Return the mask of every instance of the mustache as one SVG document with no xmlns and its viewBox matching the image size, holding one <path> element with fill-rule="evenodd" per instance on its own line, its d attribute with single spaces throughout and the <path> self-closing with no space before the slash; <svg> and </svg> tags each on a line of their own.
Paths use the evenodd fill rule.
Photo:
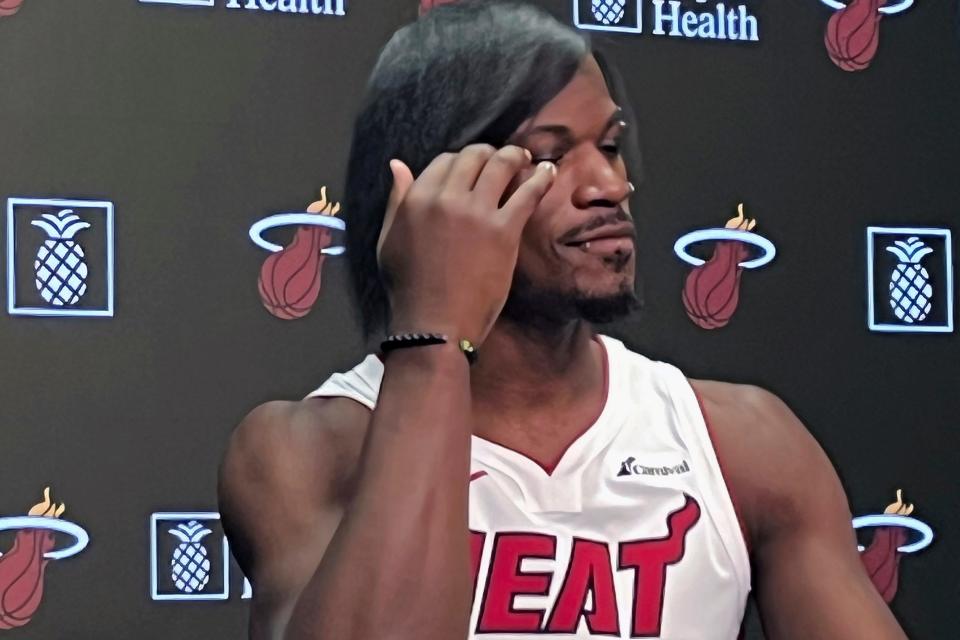
<svg viewBox="0 0 960 640">
<path fill-rule="evenodd" d="M 581 235 L 602 227 L 614 225 L 626 222 L 633 222 L 632 218 L 623 207 L 618 206 L 615 210 L 604 215 L 600 215 L 592 218 L 584 224 L 570 230 L 563 235 L 561 242 L 565 242 L 573 239 Z"/>
</svg>

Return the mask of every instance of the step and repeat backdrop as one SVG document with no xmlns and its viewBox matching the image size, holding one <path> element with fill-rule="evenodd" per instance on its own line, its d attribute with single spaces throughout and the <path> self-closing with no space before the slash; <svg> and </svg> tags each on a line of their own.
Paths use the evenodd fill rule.
<svg viewBox="0 0 960 640">
<path fill-rule="evenodd" d="M 269 399 L 299 399 L 335 371 L 347 370 L 368 353 L 350 297 L 342 251 L 344 170 L 353 121 L 368 74 L 389 34 L 418 15 L 417 0 L 0 0 L 0 197 L 3 201 L 4 311 L 0 318 L 0 639 L 244 638 L 251 587 L 232 557 L 216 511 L 216 471 L 231 430 L 252 407 Z M 960 222 L 960 0 L 543 0 L 536 3 L 592 38 L 621 69 L 637 119 L 645 170 L 632 203 L 639 229 L 639 268 L 646 305 L 640 315 L 601 329 L 651 357 L 677 363 L 688 375 L 762 385 L 785 398 L 827 451 L 845 484 L 868 571 L 912 638 L 956 638 L 960 595 L 960 506 L 956 476 L 960 455 L 960 342 L 956 330 L 955 256 Z M 747 637 L 763 638 L 754 606 L 749 607 Z"/>
</svg>

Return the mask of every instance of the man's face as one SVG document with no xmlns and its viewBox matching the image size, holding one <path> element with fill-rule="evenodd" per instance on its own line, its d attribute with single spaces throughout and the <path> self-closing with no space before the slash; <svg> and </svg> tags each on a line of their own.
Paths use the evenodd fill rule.
<svg viewBox="0 0 960 640">
<path fill-rule="evenodd" d="M 508 142 L 530 149 L 535 163 L 517 176 L 507 193 L 529 177 L 538 161 L 551 159 L 558 167 L 556 178 L 523 230 L 518 259 L 509 296 L 501 315 L 523 324 L 563 322 L 581 318 L 594 323 L 610 322 L 640 307 L 634 284 L 635 258 L 634 232 L 627 199 L 631 192 L 623 159 L 619 152 L 619 141 L 625 125 L 594 58 L 589 55 L 567 86 L 531 118 L 522 124 Z"/>
</svg>

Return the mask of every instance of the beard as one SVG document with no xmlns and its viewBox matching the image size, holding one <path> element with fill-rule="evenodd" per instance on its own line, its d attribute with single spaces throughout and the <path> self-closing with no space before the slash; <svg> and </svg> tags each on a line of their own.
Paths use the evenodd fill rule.
<svg viewBox="0 0 960 640">
<path fill-rule="evenodd" d="M 500 316 L 520 325 L 547 328 L 568 323 L 575 320 L 583 320 L 593 324 L 606 324 L 628 316 L 643 308 L 643 300 L 626 280 L 616 293 L 597 295 L 574 288 L 562 289 L 546 287 L 536 284 L 522 272 L 515 270 L 510 291 Z"/>
</svg>

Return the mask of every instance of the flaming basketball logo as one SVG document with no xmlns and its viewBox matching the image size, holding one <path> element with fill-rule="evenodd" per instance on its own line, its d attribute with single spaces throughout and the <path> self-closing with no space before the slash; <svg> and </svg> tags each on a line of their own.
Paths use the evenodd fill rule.
<svg viewBox="0 0 960 640">
<path fill-rule="evenodd" d="M 724 228 L 706 229 L 690 233 L 677 240 L 675 251 L 679 257 L 695 267 L 687 276 L 682 293 L 682 300 L 688 317 L 698 326 L 705 329 L 716 329 L 727 325 L 736 309 L 739 301 L 740 282 L 743 269 L 762 266 L 770 262 L 776 253 L 773 245 L 766 239 L 752 232 L 757 221 L 745 218 L 742 203 L 738 207 L 738 215 L 727 222 Z M 687 254 L 686 247 L 695 242 L 705 240 L 718 240 L 710 260 L 705 262 Z M 764 256 L 748 261 L 748 243 L 764 249 Z"/>
<path fill-rule="evenodd" d="M 916 519 L 908 517 L 914 511 L 914 505 L 904 503 L 902 499 L 902 490 L 897 489 L 897 501 L 886 507 L 883 515 L 860 518 L 860 526 L 878 526 L 869 548 L 862 550 L 861 558 L 873 583 L 888 605 L 892 601 L 897 591 L 899 579 L 899 564 L 903 555 L 924 549 L 932 540 L 932 533 L 928 526 Z M 922 536 L 918 543 L 907 545 L 909 530 L 918 531 Z"/>
<path fill-rule="evenodd" d="M 905 10 L 913 5 L 913 0 L 902 0 L 889 3 L 885 0 L 850 0 L 848 4 L 844 4 L 838 0 L 820 0 L 825 4 L 836 11 L 829 20 L 824 36 L 824 40 L 829 56 L 835 65 L 844 71 L 860 71 L 866 69 L 871 63 L 876 55 L 879 44 L 879 31 L 881 19 L 884 15 L 892 15 Z"/>
<path fill-rule="evenodd" d="M 273 316 L 287 320 L 301 318 L 309 313 L 319 294 L 321 285 L 321 273 L 326 254 L 337 253 L 330 245 L 333 225 L 327 223 L 340 211 L 340 203 L 329 204 L 326 197 L 326 187 L 322 187 L 320 200 L 312 203 L 307 207 L 307 214 L 281 214 L 272 219 L 292 216 L 299 225 L 293 240 L 288 246 L 268 256 L 261 267 L 258 283 L 259 295 L 264 306 Z M 251 229 L 251 237 L 255 235 Z"/>
<path fill-rule="evenodd" d="M 737 265 L 747 257 L 747 249 L 741 242 L 733 241 L 718 242 L 710 260 L 704 265 L 695 268 L 688 274 L 683 291 L 682 298 L 688 317 L 701 328 L 710 329 L 726 326 L 738 305 L 740 280 L 743 269 Z M 751 231 L 755 226 L 757 221 L 746 219 L 743 214 L 743 205 L 738 206 L 738 216 L 727 222 L 724 228 Z"/>
<path fill-rule="evenodd" d="M 870 64 L 877 52 L 879 41 L 879 27 L 881 16 L 879 9 L 886 0 L 852 0 L 846 7 L 836 12 L 829 20 L 825 35 L 825 43 L 832 61 L 840 68 L 847 71 L 856 71 L 864 69 Z"/>
<path fill-rule="evenodd" d="M 82 528 L 71 522 L 59 519 L 65 509 L 65 504 L 57 504 L 50 499 L 50 490 L 48 486 L 43 492 L 43 501 L 30 508 L 27 516 L 15 517 L 0 517 L 0 530 L 16 530 L 12 548 L 0 556 L 0 630 L 17 628 L 28 624 L 39 607 L 43 594 L 45 568 L 50 560 L 57 560 L 69 557 L 83 550 L 89 541 L 88 535 Z M 67 548 L 55 551 L 54 531 L 74 535 L 75 543 Z"/>
</svg>

